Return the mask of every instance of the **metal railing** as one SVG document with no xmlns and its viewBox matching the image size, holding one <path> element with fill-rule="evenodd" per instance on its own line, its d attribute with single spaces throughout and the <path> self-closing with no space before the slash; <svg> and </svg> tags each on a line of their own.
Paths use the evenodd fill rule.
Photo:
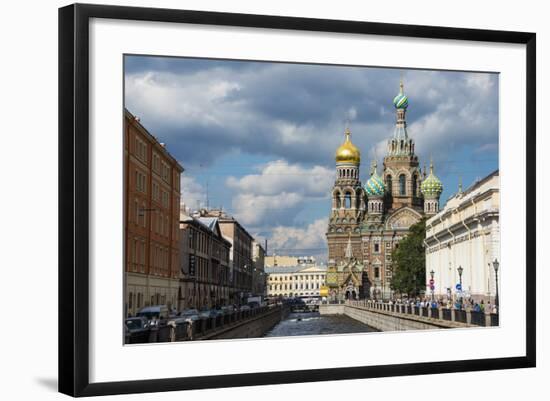
<svg viewBox="0 0 550 401">
<path fill-rule="evenodd" d="M 389 312 L 396 314 L 405 314 L 434 319 L 449 321 L 484 327 L 494 327 L 499 325 L 499 315 L 494 313 L 485 312 L 470 310 L 449 308 L 445 307 L 417 306 L 413 304 L 402 304 L 377 302 L 369 300 L 346 301 L 348 305 Z"/>
</svg>

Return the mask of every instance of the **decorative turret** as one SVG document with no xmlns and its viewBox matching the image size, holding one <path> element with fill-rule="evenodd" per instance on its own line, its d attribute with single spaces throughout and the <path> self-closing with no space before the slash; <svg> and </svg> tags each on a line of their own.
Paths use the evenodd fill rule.
<svg viewBox="0 0 550 401">
<path fill-rule="evenodd" d="M 414 141 L 408 137 L 406 120 L 405 117 L 407 108 L 409 104 L 408 102 L 408 98 L 404 93 L 403 87 L 404 87 L 402 80 L 400 83 L 400 90 L 393 100 L 393 104 L 396 109 L 396 124 L 393 136 L 388 142 L 388 155 L 401 156 L 410 156 L 414 155 Z"/>
<path fill-rule="evenodd" d="M 383 214 L 383 199 L 385 192 L 385 185 L 381 177 L 378 176 L 377 171 L 377 163 L 374 159 L 372 166 L 371 175 L 364 187 L 366 193 L 368 197 L 368 214 Z"/>
<path fill-rule="evenodd" d="M 383 196 L 385 191 L 385 185 L 381 177 L 377 173 L 377 162 L 373 161 L 371 172 L 371 176 L 365 185 L 365 190 L 368 196 Z"/>
<path fill-rule="evenodd" d="M 359 177 L 360 159 L 360 151 L 351 141 L 351 133 L 348 127 L 345 131 L 345 141 L 336 151 L 335 157 L 336 161 L 336 176 L 335 189 L 333 192 L 333 210 L 344 208 L 345 209 L 351 209 L 364 210 L 364 205 L 360 193 L 361 185 Z"/>
<path fill-rule="evenodd" d="M 441 182 L 433 172 L 433 163 L 434 162 L 430 161 L 430 173 L 423 181 L 421 185 L 421 191 L 424 196 L 424 212 L 429 215 L 432 215 L 437 213 L 439 209 L 439 198 L 443 190 L 443 186 Z"/>
</svg>

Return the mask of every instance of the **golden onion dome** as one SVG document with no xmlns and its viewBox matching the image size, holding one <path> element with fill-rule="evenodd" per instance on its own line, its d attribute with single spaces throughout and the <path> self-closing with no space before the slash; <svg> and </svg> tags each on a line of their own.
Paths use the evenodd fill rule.
<svg viewBox="0 0 550 401">
<path fill-rule="evenodd" d="M 335 158 L 337 163 L 347 163 L 360 164 L 360 152 L 358 148 L 352 143 L 350 137 L 351 133 L 348 127 L 345 132 L 346 138 L 344 142 L 336 151 Z"/>
</svg>

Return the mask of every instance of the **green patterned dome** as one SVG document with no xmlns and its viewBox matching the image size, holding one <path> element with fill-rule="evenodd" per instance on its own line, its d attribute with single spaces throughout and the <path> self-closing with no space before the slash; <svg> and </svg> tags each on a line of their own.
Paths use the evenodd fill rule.
<svg viewBox="0 0 550 401">
<path fill-rule="evenodd" d="M 376 163 L 374 163 L 373 168 L 373 172 L 364 187 L 365 190 L 368 196 L 383 196 L 385 191 L 385 185 L 381 177 L 378 176 L 376 167 Z"/>
<path fill-rule="evenodd" d="M 435 175 L 433 172 L 433 165 L 431 162 L 430 167 L 430 174 L 423 181 L 421 185 L 421 191 L 425 197 L 439 197 L 443 190 L 443 186 L 441 182 Z"/>
<path fill-rule="evenodd" d="M 394 103 L 395 108 L 400 109 L 406 109 L 408 106 L 408 98 L 406 95 L 402 94 L 398 94 L 393 100 L 393 105 Z"/>
<path fill-rule="evenodd" d="M 408 106 L 408 97 L 404 94 L 403 89 L 403 84 L 401 81 L 400 86 L 400 91 L 398 95 L 393 99 L 393 103 L 396 109 L 406 109 Z"/>
</svg>

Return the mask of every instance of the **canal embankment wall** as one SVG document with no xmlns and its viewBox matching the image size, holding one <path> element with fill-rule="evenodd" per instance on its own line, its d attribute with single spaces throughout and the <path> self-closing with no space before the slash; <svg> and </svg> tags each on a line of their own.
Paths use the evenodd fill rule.
<svg viewBox="0 0 550 401">
<path fill-rule="evenodd" d="M 279 305 L 271 307 L 262 307 L 245 311 L 237 311 L 233 313 L 209 318 L 203 318 L 196 320 L 191 323 L 182 319 L 173 319 L 165 325 L 154 327 L 144 330 L 126 333 L 125 340 L 126 344 L 167 342 L 216 339 L 252 338 L 261 337 L 282 320 L 286 318 L 290 312 L 290 308 L 286 305 Z"/>
<path fill-rule="evenodd" d="M 320 306 L 319 311 L 321 315 L 342 314 L 361 322 L 380 331 L 422 330 L 450 328 L 476 327 L 472 324 L 455 321 L 450 321 L 424 316 L 394 312 L 360 305 L 338 304 L 325 304 Z"/>
<path fill-rule="evenodd" d="M 197 338 L 201 340 L 214 339 L 227 339 L 250 338 L 257 338 L 262 336 L 282 320 L 286 318 L 290 312 L 290 308 L 286 306 L 280 306 L 268 312 L 225 327 L 221 327 L 218 329 L 204 334 L 204 335 Z"/>
</svg>

